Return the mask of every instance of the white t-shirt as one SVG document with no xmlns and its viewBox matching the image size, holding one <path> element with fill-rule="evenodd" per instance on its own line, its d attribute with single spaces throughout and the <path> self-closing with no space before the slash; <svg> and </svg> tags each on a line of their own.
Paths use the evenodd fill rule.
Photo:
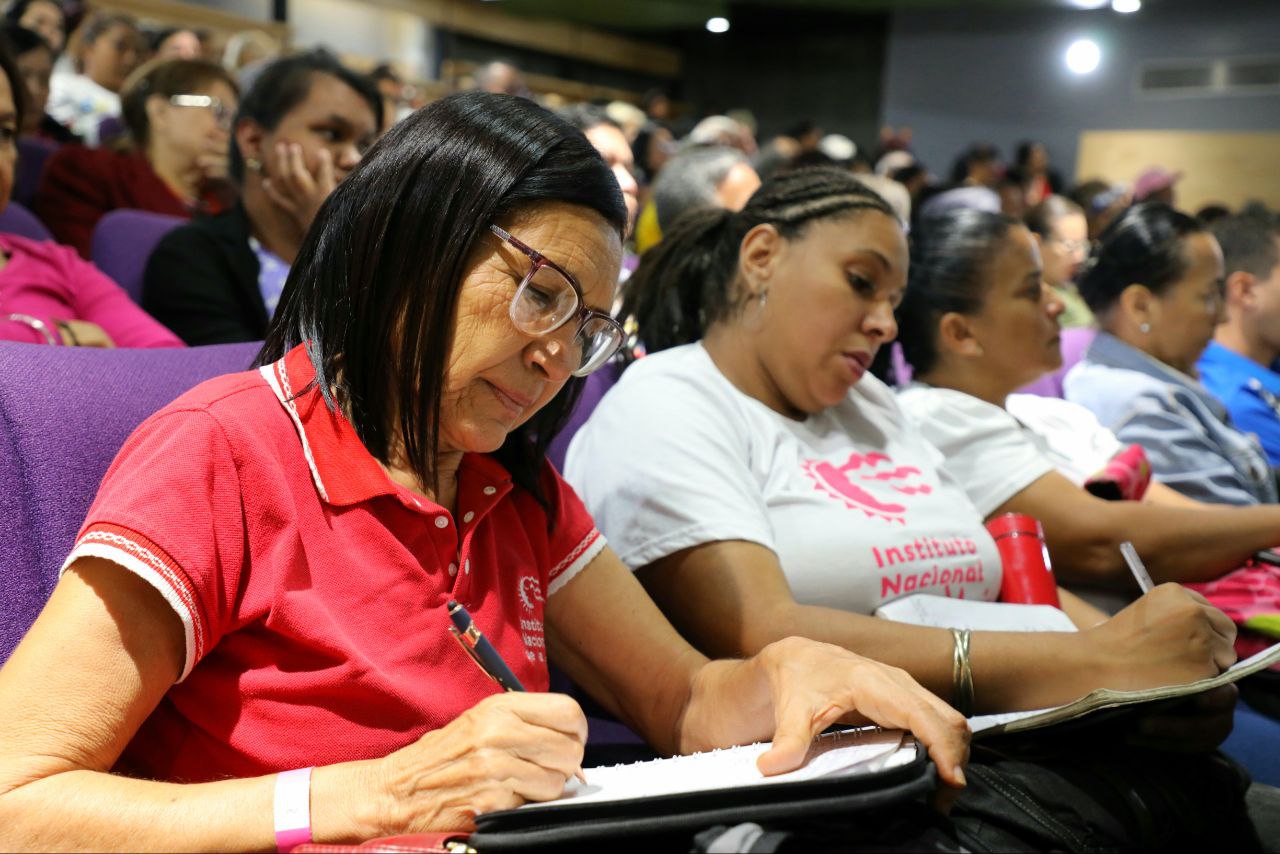
<svg viewBox="0 0 1280 854">
<path fill-rule="evenodd" d="M 868 614 L 894 598 L 920 592 L 991 601 L 998 597 L 1001 578 L 999 554 L 977 511 L 940 467 L 941 457 L 906 420 L 889 388 L 866 375 L 842 404 L 799 422 L 785 417 L 738 390 L 722 375 L 700 343 L 653 354 L 635 363 L 605 397 L 570 445 L 565 472 L 621 559 L 634 570 L 686 548 L 717 541 L 742 540 L 761 544 L 776 553 L 797 602 Z"/>
<path fill-rule="evenodd" d="M 955 477 L 984 517 L 1053 469 L 1079 485 L 1099 470 L 1122 446 L 1088 411 L 1066 401 L 1029 395 L 1013 395 L 1008 398 L 1007 410 L 960 391 L 915 383 L 898 393 L 901 406 L 923 434 L 945 457 L 947 470 Z"/>
<path fill-rule="evenodd" d="M 55 73 L 50 79 L 50 92 L 46 108 L 48 114 L 83 139 L 87 145 L 96 145 L 99 141 L 99 130 L 103 120 L 109 116 L 121 116 L 121 101 L 119 95 L 101 86 L 85 75 L 73 73 Z"/>
</svg>

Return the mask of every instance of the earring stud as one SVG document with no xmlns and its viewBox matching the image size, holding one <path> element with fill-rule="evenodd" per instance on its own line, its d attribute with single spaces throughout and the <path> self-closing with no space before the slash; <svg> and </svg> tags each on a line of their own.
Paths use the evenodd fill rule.
<svg viewBox="0 0 1280 854">
<path fill-rule="evenodd" d="M 1150 333 L 1151 329 L 1150 323 L 1146 322 L 1142 322 L 1139 327 L 1140 331 L 1144 334 Z"/>
</svg>

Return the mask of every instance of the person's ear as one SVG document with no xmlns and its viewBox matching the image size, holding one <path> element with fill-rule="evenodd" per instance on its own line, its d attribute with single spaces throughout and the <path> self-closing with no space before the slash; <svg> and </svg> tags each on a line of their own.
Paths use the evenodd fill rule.
<svg viewBox="0 0 1280 854">
<path fill-rule="evenodd" d="M 1225 281 L 1224 291 L 1226 305 L 1237 306 L 1247 311 L 1256 308 L 1257 298 L 1254 289 L 1257 284 L 1257 278 L 1251 273 L 1244 271 L 1237 271 L 1228 276 Z"/>
<path fill-rule="evenodd" d="M 1123 290 L 1117 302 L 1118 307 L 1130 324 L 1143 332 L 1149 332 L 1153 325 L 1158 320 L 1159 308 L 1159 301 L 1155 294 L 1145 285 L 1137 284 L 1131 284 Z"/>
<path fill-rule="evenodd" d="M 968 358 L 974 358 L 982 356 L 984 352 L 981 344 L 976 335 L 971 318 L 959 312 L 948 312 L 939 320 L 938 348 L 939 352 L 950 353 Z"/>
<path fill-rule="evenodd" d="M 242 118 L 234 129 L 234 136 L 237 147 L 248 171 L 256 172 L 261 170 L 265 159 L 263 153 L 263 145 L 266 134 L 264 128 L 252 119 Z"/>
<path fill-rule="evenodd" d="M 740 270 L 750 291 L 746 296 L 759 296 L 760 292 L 766 289 L 777 267 L 786 243 L 774 225 L 763 223 L 752 228 L 744 237 L 740 246 L 739 257 Z"/>
</svg>

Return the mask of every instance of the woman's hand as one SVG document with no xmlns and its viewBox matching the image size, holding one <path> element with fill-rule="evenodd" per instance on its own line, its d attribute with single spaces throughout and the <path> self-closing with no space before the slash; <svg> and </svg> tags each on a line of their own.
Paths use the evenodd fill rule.
<svg viewBox="0 0 1280 854">
<path fill-rule="evenodd" d="M 1229 618 L 1199 594 L 1168 582 L 1158 586 L 1101 625 L 1083 632 L 1082 637 L 1090 646 L 1102 687 L 1123 690 L 1132 690 L 1186 683 L 1214 676 L 1231 666 L 1236 660 L 1234 645 L 1236 627 Z"/>
<path fill-rule="evenodd" d="M 110 349 L 115 348 L 115 344 L 108 333 L 96 323 L 80 320 L 63 320 L 56 323 L 63 345 Z"/>
<path fill-rule="evenodd" d="M 431 732 L 383 760 L 380 772 L 390 815 L 382 821 L 388 834 L 474 829 L 474 818 L 480 814 L 516 807 L 526 802 L 553 800 L 562 794 L 566 781 L 580 770 L 587 733 L 586 719 L 578 703 L 566 695 L 546 693 L 506 693 L 488 697 L 443 728 Z"/>
<path fill-rule="evenodd" d="M 336 187 L 337 182 L 332 154 L 327 148 L 320 148 L 317 152 L 318 161 L 314 170 L 307 168 L 301 144 L 280 142 L 276 145 L 274 167 L 263 182 L 263 188 L 269 199 L 289 216 L 301 236 L 306 233 L 323 203 Z"/>
<path fill-rule="evenodd" d="M 813 738 L 836 722 L 867 723 L 909 730 L 926 746 L 944 782 L 957 788 L 966 785 L 962 767 L 967 762 L 970 733 L 964 717 L 916 682 L 906 671 L 868 659 L 836 646 L 797 638 L 789 638 L 767 645 L 757 656 L 767 675 L 772 696 L 776 727 L 772 747 L 758 759 L 758 766 L 765 775 L 793 770 L 802 764 Z"/>
</svg>

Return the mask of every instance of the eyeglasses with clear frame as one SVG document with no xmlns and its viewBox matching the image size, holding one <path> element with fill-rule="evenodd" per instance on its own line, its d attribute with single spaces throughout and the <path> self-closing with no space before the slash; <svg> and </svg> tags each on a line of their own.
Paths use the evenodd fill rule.
<svg viewBox="0 0 1280 854">
<path fill-rule="evenodd" d="M 184 94 L 172 95 L 169 100 L 172 105 L 180 107 L 202 108 L 209 109 L 212 113 L 219 127 L 224 130 L 230 130 L 235 111 L 216 97 L 207 95 Z"/>
<path fill-rule="evenodd" d="M 586 306 L 581 287 L 572 275 L 498 226 L 490 225 L 490 229 L 496 236 L 528 257 L 532 263 L 516 290 L 509 309 L 509 316 L 516 328 L 528 335 L 539 336 L 549 335 L 571 322 L 577 323 L 568 362 L 575 366 L 570 373 L 576 377 L 584 377 L 601 367 L 619 350 L 625 338 L 622 326 L 610 315 Z"/>
</svg>

